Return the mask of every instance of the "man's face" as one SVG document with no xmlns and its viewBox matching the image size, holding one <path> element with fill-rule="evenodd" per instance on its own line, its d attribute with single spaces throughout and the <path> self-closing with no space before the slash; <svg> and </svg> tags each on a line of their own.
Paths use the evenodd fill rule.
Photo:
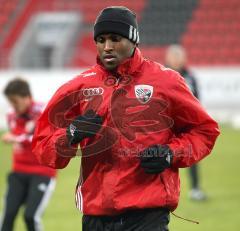
<svg viewBox="0 0 240 231">
<path fill-rule="evenodd" d="M 179 71 L 181 71 L 184 67 L 186 63 L 186 57 L 185 53 L 184 53 L 180 51 L 169 51 L 168 53 L 167 51 L 165 62 L 166 65 L 174 70 Z"/>
<path fill-rule="evenodd" d="M 9 102 L 14 109 L 17 114 L 22 114 L 26 112 L 30 106 L 31 105 L 31 101 L 32 101 L 30 96 L 11 95 L 7 96 L 7 98 Z"/>
<path fill-rule="evenodd" d="M 104 35 L 99 35 L 96 40 L 96 44 L 100 60 L 105 67 L 106 69 L 111 71 L 117 68 L 119 64 L 123 62 L 126 59 L 132 56 L 134 49 L 136 45 L 134 44 L 129 40 L 128 39 L 116 34 L 102 34 Z"/>
</svg>

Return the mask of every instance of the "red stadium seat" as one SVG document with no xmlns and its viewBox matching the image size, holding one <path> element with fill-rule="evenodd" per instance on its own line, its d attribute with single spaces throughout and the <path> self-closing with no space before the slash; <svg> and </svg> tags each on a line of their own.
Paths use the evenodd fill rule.
<svg viewBox="0 0 240 231">
<path fill-rule="evenodd" d="M 186 47 L 189 52 L 190 57 L 189 60 L 195 64 L 204 65 L 206 61 L 210 64 L 216 65 L 223 64 L 229 65 L 232 63 L 240 63 L 240 54 L 239 49 L 235 49 L 239 46 L 240 40 L 240 1 L 236 0 L 231 0 L 227 1 L 223 0 L 200 0 L 199 5 L 195 12 L 193 13 L 192 20 L 188 25 L 186 32 L 183 36 L 181 40 L 182 44 Z"/>
<path fill-rule="evenodd" d="M 238 48 L 240 40 L 240 0 L 198 0 L 198 4 L 189 21 L 183 34 L 175 35 L 180 37 L 177 41 L 184 45 L 189 53 L 189 59 L 192 64 L 197 65 L 205 65 L 209 64 L 218 65 L 222 65 L 240 64 L 240 52 Z M 149 1 L 143 0 L 134 1 L 118 0 L 104 0 L 106 1 L 94 0 L 90 1 L 84 0 L 35 0 L 21 1 L 23 8 L 19 7 L 20 0 L 0 0 L 0 35 L 2 39 L 2 43 L 0 47 L 0 54 L 4 48 L 10 50 L 21 34 L 26 24 L 36 12 L 55 11 L 79 11 L 83 16 L 83 22 L 86 28 L 93 25 L 95 19 L 98 12 L 103 8 L 110 5 L 123 5 L 132 9 L 137 13 L 139 19 L 141 20 L 142 13 Z M 69 66 L 87 66 L 92 65 L 95 61 L 95 45 L 92 38 L 92 34 L 87 33 L 79 38 L 74 50 L 73 58 L 69 61 Z M 142 48 L 144 55 L 158 61 L 163 62 L 164 54 L 167 44 L 163 46 L 153 45 L 149 47 L 142 44 Z M 6 65 L 8 59 L 0 60 L 0 65 Z M 162 24 L 168 29 L 170 24 L 166 21 Z M 167 14 L 172 15 L 171 11 Z M 10 23 L 11 20 L 11 26 L 7 27 Z"/>
</svg>

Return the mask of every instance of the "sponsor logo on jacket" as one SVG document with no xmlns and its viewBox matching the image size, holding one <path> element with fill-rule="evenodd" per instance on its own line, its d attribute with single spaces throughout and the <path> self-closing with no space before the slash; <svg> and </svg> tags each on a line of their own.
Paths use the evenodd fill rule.
<svg viewBox="0 0 240 231">
<path fill-rule="evenodd" d="M 90 100 L 95 96 L 99 95 L 103 95 L 104 91 L 105 90 L 101 87 L 96 87 L 94 88 L 90 88 L 82 89 L 82 93 L 85 98 L 85 101 L 89 101 Z"/>
<path fill-rule="evenodd" d="M 104 91 L 105 90 L 101 87 L 97 87 L 99 88 L 91 88 L 83 89 L 83 95 L 86 97 L 90 97 L 98 95 L 103 95 Z"/>
<path fill-rule="evenodd" d="M 136 97 L 140 103 L 144 104 L 148 102 L 151 98 L 153 93 L 153 87 L 149 85 L 136 85 L 135 88 L 135 93 Z"/>
</svg>

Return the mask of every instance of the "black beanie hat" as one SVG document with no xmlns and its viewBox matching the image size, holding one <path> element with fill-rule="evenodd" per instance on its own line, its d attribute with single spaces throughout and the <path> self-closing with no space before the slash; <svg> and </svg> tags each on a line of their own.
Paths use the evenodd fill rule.
<svg viewBox="0 0 240 231">
<path fill-rule="evenodd" d="M 139 42 L 139 37 L 138 26 L 136 18 L 136 14 L 127 8 L 122 6 L 112 6 L 106 8 L 101 11 L 96 20 L 94 26 L 94 39 L 96 42 L 96 39 L 99 35 L 107 33 L 115 33 L 120 35 L 128 39 L 134 43 L 138 44 Z"/>
</svg>

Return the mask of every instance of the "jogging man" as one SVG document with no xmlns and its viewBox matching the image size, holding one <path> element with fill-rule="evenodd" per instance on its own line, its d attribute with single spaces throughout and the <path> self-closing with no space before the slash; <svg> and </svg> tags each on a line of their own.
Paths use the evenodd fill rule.
<svg viewBox="0 0 240 231">
<path fill-rule="evenodd" d="M 66 167 L 71 158 L 80 153 L 77 148 L 81 148 L 82 158 L 80 175 L 76 191 L 76 200 L 77 206 L 83 213 L 83 231 L 119 230 L 123 231 L 142 230 L 147 231 L 168 230 L 169 212 L 174 210 L 178 203 L 180 190 L 178 169 L 182 167 L 188 167 L 196 163 L 209 154 L 219 133 L 217 123 L 209 116 L 189 90 L 181 76 L 176 72 L 166 68 L 157 63 L 144 59 L 138 47 L 139 39 L 138 27 L 135 13 L 124 7 L 109 7 L 102 10 L 96 20 L 94 27 L 94 37 L 98 53 L 96 65 L 59 88 L 49 103 L 39 120 L 34 134 L 33 147 L 34 152 L 41 163 L 56 168 L 62 168 Z"/>
<path fill-rule="evenodd" d="M 38 231 L 42 230 L 41 217 L 47 205 L 55 186 L 55 180 L 56 170 L 39 164 L 31 149 L 32 138 L 36 120 L 39 116 L 43 108 L 42 105 L 33 101 L 28 83 L 24 80 L 18 78 L 9 82 L 3 92 L 14 109 L 9 113 L 8 118 L 9 132 L 5 133 L 1 138 L 3 142 L 13 145 L 13 159 L 12 170 L 7 179 L 7 189 L 4 202 L 4 206 L 0 224 L 0 231 L 12 231 L 14 227 L 14 222 L 17 214 L 21 206 L 25 206 L 24 218 L 26 225 L 28 231 Z M 5 153 L 1 153 L 2 156 Z"/>
<path fill-rule="evenodd" d="M 169 46 L 166 52 L 165 62 L 166 66 L 180 73 L 180 75 L 184 77 L 186 83 L 192 92 L 195 97 L 199 99 L 199 91 L 197 82 L 195 78 L 186 65 L 187 63 L 187 55 L 185 50 L 182 46 L 178 45 L 172 45 L 170 46 Z M 191 190 L 189 194 L 189 195 L 192 200 L 199 201 L 205 200 L 207 198 L 205 194 L 202 190 L 200 186 L 200 183 L 199 168 L 198 164 L 193 164 L 189 169 L 189 174 L 191 185 Z"/>
</svg>

